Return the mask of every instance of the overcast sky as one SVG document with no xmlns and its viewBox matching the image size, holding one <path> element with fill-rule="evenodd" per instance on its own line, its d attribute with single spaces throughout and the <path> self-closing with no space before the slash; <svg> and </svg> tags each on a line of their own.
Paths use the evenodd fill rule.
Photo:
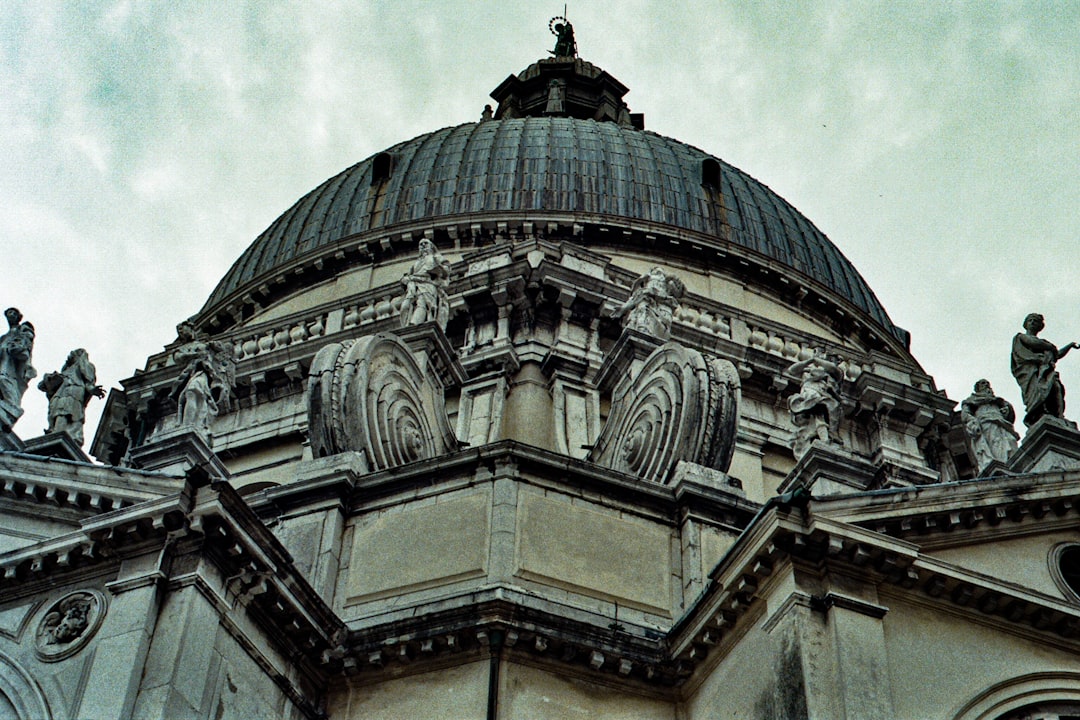
<svg viewBox="0 0 1080 720">
<path fill-rule="evenodd" d="M 476 120 L 492 89 L 554 47 L 546 25 L 563 4 L 503 2 L 60 2 L 0 2 L 0 307 L 18 306 L 38 330 L 33 362 L 40 374 L 59 369 L 71 348 L 87 347 L 103 386 L 114 387 L 175 337 L 175 323 L 195 313 L 241 251 L 293 202 L 324 179 L 397 142 L 446 126 Z M 912 351 L 953 400 L 962 400 L 980 376 L 1023 411 L 1008 365 L 1010 340 L 1028 311 L 1044 312 L 1047 338 L 1059 344 L 1080 338 L 1080 1 L 1038 2 L 668 2 L 579 0 L 568 7 L 582 57 L 607 70 L 631 89 L 625 100 L 653 131 L 678 138 L 723 158 L 770 186 L 818 225 L 861 271 L 896 323 L 913 333 Z M 45 427 L 46 397 L 31 385 L 16 432 L 27 439 Z M 1080 351 L 1059 363 L 1071 402 L 1067 416 L 1080 419 Z M 93 400 L 87 446 L 103 403 Z"/>
</svg>

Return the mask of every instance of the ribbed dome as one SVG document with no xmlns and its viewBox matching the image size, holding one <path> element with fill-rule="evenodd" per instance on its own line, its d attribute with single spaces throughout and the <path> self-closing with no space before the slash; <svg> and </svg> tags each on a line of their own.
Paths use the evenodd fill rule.
<svg viewBox="0 0 1080 720">
<path fill-rule="evenodd" d="M 207 300 L 206 310 L 296 258 L 331 247 L 344 238 L 373 232 L 386 233 L 395 226 L 422 221 L 468 222 L 469 217 L 497 213 L 539 220 L 548 214 L 577 221 L 623 224 L 633 220 L 701 233 L 768 257 L 819 283 L 855 304 L 895 337 L 905 341 L 906 333 L 894 326 L 869 287 L 848 260 L 808 219 L 766 186 L 724 162 L 677 140 L 613 123 L 562 117 L 530 117 L 473 123 L 447 128 L 406 141 L 355 165 L 314 189 L 276 220 L 240 257 Z"/>
</svg>

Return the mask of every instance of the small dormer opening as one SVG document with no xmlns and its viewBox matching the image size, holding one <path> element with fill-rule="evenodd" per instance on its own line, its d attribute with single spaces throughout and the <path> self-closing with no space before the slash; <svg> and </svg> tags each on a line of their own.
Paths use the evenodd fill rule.
<svg viewBox="0 0 1080 720">
<path fill-rule="evenodd" d="M 374 186 L 389 179 L 393 166 L 393 155 L 386 152 L 382 152 L 375 156 L 372 163 L 372 168 L 371 185 Z"/>
<path fill-rule="evenodd" d="M 718 161 L 712 158 L 707 158 L 702 161 L 701 171 L 702 175 L 701 184 L 711 189 L 718 190 L 721 184 L 720 165 Z"/>
</svg>

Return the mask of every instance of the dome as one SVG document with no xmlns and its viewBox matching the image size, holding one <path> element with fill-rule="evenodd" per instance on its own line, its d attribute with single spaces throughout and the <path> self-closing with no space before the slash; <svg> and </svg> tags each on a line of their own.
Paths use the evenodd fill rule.
<svg viewBox="0 0 1080 720">
<path fill-rule="evenodd" d="M 405 141 L 344 170 L 302 197 L 251 244 L 214 290 L 201 314 L 216 314 L 301 261 L 332 256 L 358 241 L 392 236 L 412 225 L 470 225 L 484 220 L 514 218 L 536 222 L 591 223 L 636 228 L 675 237 L 689 236 L 719 250 L 783 272 L 852 303 L 886 334 L 907 345 L 907 332 L 895 326 L 861 275 L 820 230 L 783 198 L 744 172 L 688 144 L 627 124 L 569 117 L 507 117 L 446 128 Z"/>
</svg>

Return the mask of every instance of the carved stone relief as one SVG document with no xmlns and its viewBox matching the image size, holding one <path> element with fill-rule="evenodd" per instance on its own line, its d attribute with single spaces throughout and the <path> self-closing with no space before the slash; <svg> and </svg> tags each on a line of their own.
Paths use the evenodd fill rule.
<svg viewBox="0 0 1080 720">
<path fill-rule="evenodd" d="M 105 597 L 97 590 L 82 590 L 69 593 L 50 605 L 38 625 L 35 635 L 35 653 L 40 660 L 47 662 L 60 661 L 73 655 L 86 645 L 99 628 L 107 609 Z"/>
<path fill-rule="evenodd" d="M 314 357 L 309 376 L 309 430 L 313 456 L 322 457 L 348 451 L 364 451 L 372 470 L 380 470 L 439 455 L 457 449 L 457 442 L 446 414 L 443 390 L 424 372 L 407 345 L 395 335 L 381 333 L 325 346 Z"/>
<path fill-rule="evenodd" d="M 666 343 L 651 354 L 634 378 L 617 386 L 612 399 L 611 412 L 590 455 L 591 459 L 599 464 L 655 482 L 664 482 L 678 461 L 683 460 L 726 472 L 734 452 L 741 390 L 739 377 L 734 366 L 726 360 L 706 357 L 699 352 L 674 343 Z"/>
</svg>

